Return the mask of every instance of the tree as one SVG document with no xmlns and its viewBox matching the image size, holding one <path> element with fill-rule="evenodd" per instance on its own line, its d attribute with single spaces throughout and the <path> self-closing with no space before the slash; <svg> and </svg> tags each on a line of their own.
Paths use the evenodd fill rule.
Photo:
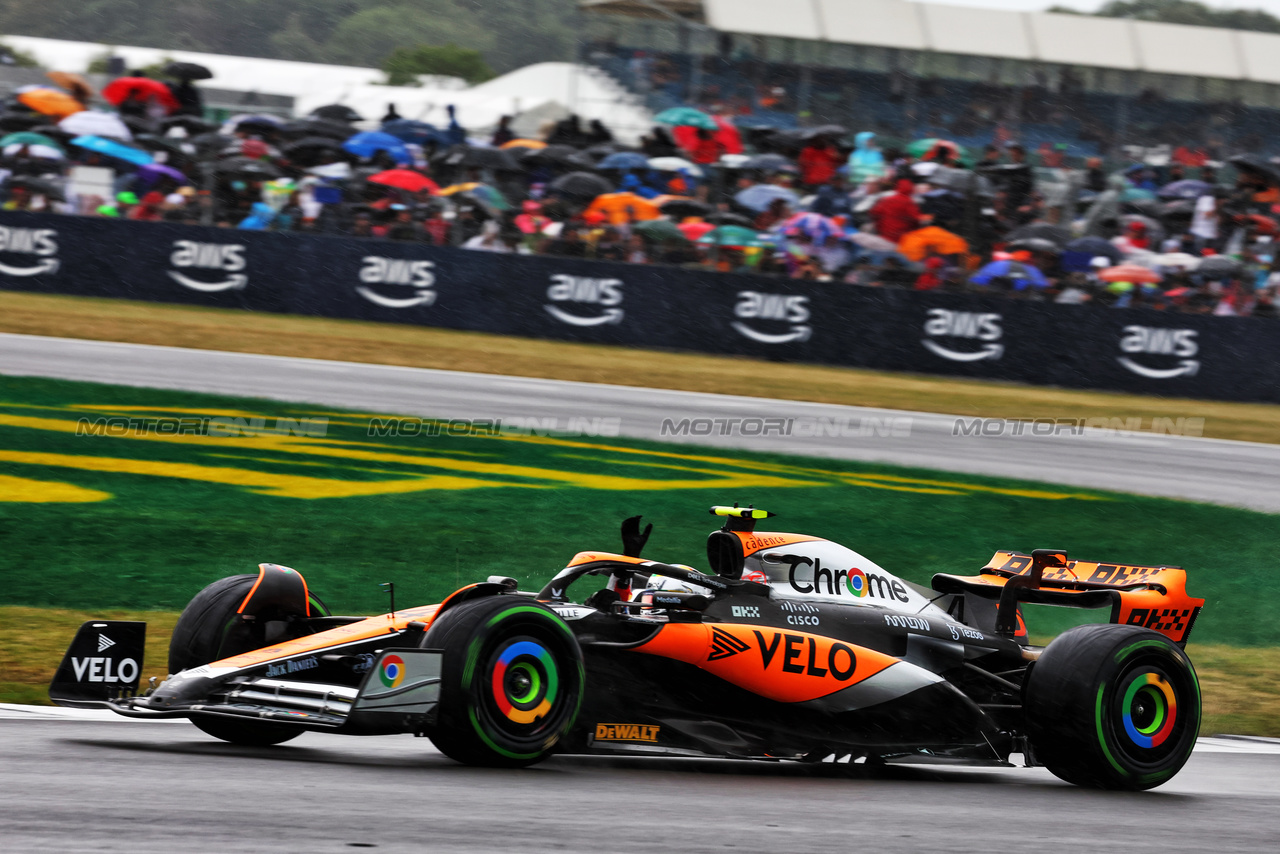
<svg viewBox="0 0 1280 854">
<path fill-rule="evenodd" d="M 1262 10 L 1228 9 L 1215 9 L 1194 0 L 1110 0 L 1093 13 L 1095 16 L 1263 32 L 1280 33 L 1280 19 Z M 1070 14 L 1083 14 L 1076 10 L 1055 5 L 1047 11 Z"/>
<path fill-rule="evenodd" d="M 35 57 L 30 53 L 14 47 L 4 42 L 0 42 L 0 65 L 15 67 L 41 67 Z"/>
<path fill-rule="evenodd" d="M 382 64 L 382 69 L 386 74 L 386 84 L 394 86 L 409 86 L 418 85 L 418 75 L 437 75 L 459 77 L 473 84 L 491 79 L 496 76 L 479 51 L 460 47 L 452 43 L 443 46 L 421 45 L 405 48 L 397 48 L 389 54 Z"/>
</svg>

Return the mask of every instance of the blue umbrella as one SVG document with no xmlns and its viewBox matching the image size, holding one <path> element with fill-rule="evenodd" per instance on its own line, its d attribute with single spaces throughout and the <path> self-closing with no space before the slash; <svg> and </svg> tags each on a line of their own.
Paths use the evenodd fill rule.
<svg viewBox="0 0 1280 854">
<path fill-rule="evenodd" d="M 618 152 L 609 155 L 597 164 L 596 168 L 601 169 L 631 170 L 648 168 L 648 158 L 643 154 L 636 152 Z"/>
<path fill-rule="evenodd" d="M 1014 280 L 1014 290 L 1023 290 L 1029 287 L 1043 288 L 1048 287 L 1048 282 L 1040 271 L 1032 266 L 1009 260 L 1002 260 L 986 265 L 970 278 L 971 283 L 982 285 L 989 285 L 994 278 L 1005 278 Z"/>
<path fill-rule="evenodd" d="M 1160 198 L 1171 199 L 1194 199 L 1213 191 L 1213 185 L 1207 182 L 1193 179 L 1185 179 L 1168 184 L 1158 190 L 1157 194 Z"/>
<path fill-rule="evenodd" d="M 736 194 L 734 198 L 739 205 L 752 210 L 763 211 L 776 199 L 784 199 L 790 207 L 794 208 L 799 205 L 800 199 L 795 192 L 787 188 L 775 185 L 760 184 L 750 187 Z"/>
<path fill-rule="evenodd" d="M 396 119 L 385 123 L 381 126 L 381 132 L 403 141 L 424 145 L 433 142 L 444 144 L 444 138 L 441 131 L 430 123 L 409 119 Z"/>
<path fill-rule="evenodd" d="M 1113 265 L 1120 263 L 1123 253 L 1115 246 L 1105 239 L 1097 236 L 1087 236 L 1072 241 L 1066 245 L 1065 250 L 1059 261 L 1061 265 L 1067 272 L 1088 272 L 1091 268 L 1090 262 L 1093 258 L 1101 256 L 1109 259 Z"/>
<path fill-rule="evenodd" d="M 154 159 L 149 152 L 129 145 L 120 141 L 98 136 L 87 135 L 73 138 L 71 144 L 90 151 L 125 161 L 138 166 L 153 163 Z"/>
<path fill-rule="evenodd" d="M 386 151 L 399 163 L 411 163 L 413 159 L 403 140 L 387 133 L 377 132 L 362 132 L 349 138 L 341 145 L 344 149 L 363 158 L 371 158 L 379 151 Z"/>
</svg>

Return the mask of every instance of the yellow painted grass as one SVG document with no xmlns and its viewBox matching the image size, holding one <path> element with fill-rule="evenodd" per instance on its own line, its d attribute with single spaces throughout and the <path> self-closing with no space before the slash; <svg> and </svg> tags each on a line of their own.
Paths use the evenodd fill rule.
<svg viewBox="0 0 1280 854">
<path fill-rule="evenodd" d="M 1199 401 L 1034 387 L 1022 385 L 659 351 L 545 341 L 402 325 L 265 314 L 107 299 L 0 292 L 0 331 L 397 365 L 731 394 L 999 418 L 1155 418 L 1204 417 L 1206 437 L 1280 443 L 1280 405 Z"/>
</svg>

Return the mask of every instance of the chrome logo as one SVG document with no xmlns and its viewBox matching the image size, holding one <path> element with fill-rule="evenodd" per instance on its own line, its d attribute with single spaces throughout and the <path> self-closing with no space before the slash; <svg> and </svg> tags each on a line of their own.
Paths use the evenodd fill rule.
<svg viewBox="0 0 1280 854">
<path fill-rule="evenodd" d="M 849 570 L 846 580 L 846 585 L 850 593 L 857 597 L 866 597 L 869 591 L 869 587 L 866 575 L 861 569 L 854 567 Z"/>
<path fill-rule="evenodd" d="M 1148 672 L 1137 677 L 1129 685 L 1122 702 L 1124 728 L 1132 742 L 1141 748 L 1155 748 L 1164 743 L 1171 733 L 1177 716 L 1177 703 L 1175 694 L 1168 682 L 1158 674 Z"/>
<path fill-rule="evenodd" d="M 558 670 L 550 653 L 540 644 L 530 640 L 518 640 L 503 649 L 492 671 L 491 689 L 498 710 L 511 721 L 518 724 L 532 724 L 550 712 L 558 691 Z"/>
<path fill-rule="evenodd" d="M 403 661 L 398 655 L 390 655 L 383 660 L 379 674 L 380 681 L 386 688 L 396 688 L 403 682 L 405 675 L 405 666 Z"/>
</svg>

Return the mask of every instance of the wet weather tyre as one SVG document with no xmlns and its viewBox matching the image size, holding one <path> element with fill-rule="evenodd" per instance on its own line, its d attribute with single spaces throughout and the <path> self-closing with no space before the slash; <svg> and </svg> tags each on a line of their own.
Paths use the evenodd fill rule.
<svg viewBox="0 0 1280 854">
<path fill-rule="evenodd" d="M 582 652 L 572 631 L 553 611 L 529 599 L 503 595 L 460 603 L 445 613 L 428 629 L 421 646 L 443 651 L 441 691 L 436 725 L 430 733 L 431 740 L 445 755 L 464 764 L 503 767 L 520 767 L 534 764 L 549 755 L 577 718 L 585 681 Z"/>
<path fill-rule="evenodd" d="M 1201 716 L 1201 698 L 1196 672 L 1184 651 L 1162 634 L 1133 625 L 1088 625 L 1069 630 L 1050 643 L 1030 672 L 1025 701 L 1027 725 L 1036 758 L 1058 777 L 1075 784 L 1092 788 L 1140 790 L 1156 787 L 1173 777 L 1187 761 L 1197 738 Z"/>
<path fill-rule="evenodd" d="M 168 668 L 171 674 L 256 649 L 284 638 L 288 626 L 281 614 L 264 614 L 253 630 L 238 619 L 237 611 L 257 579 L 257 575 L 241 575 L 220 579 L 201 590 L 184 609 L 175 626 L 170 642 Z M 191 717 L 192 723 L 207 734 L 225 741 L 246 746 L 264 746 L 278 744 L 300 735 L 303 730 L 293 727 L 207 715 Z M 323 603 L 313 596 L 313 606 L 327 613 Z"/>
</svg>

